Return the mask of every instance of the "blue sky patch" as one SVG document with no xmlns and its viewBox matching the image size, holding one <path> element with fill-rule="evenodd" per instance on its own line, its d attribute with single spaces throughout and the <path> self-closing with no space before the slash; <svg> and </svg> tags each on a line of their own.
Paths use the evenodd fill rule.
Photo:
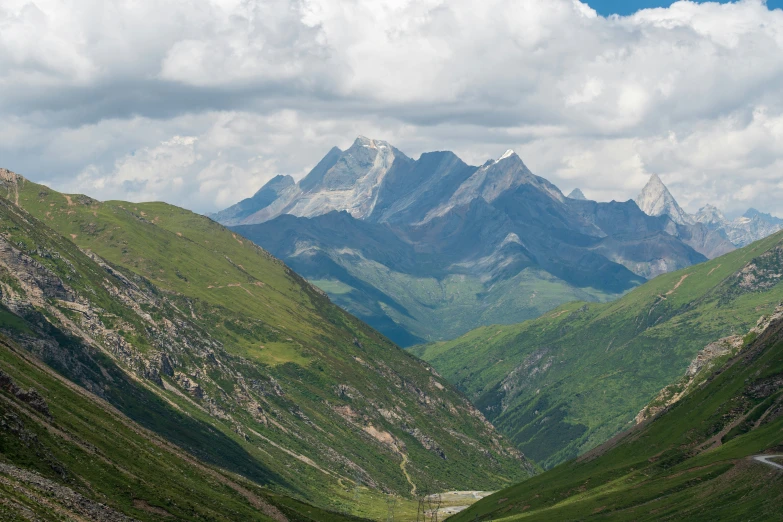
<svg viewBox="0 0 783 522">
<path fill-rule="evenodd" d="M 628 15 L 633 13 L 641 9 L 659 7 L 668 7 L 675 1 L 671 0 L 587 0 L 587 3 L 601 15 L 606 16 L 613 14 Z M 778 9 L 783 8 L 783 0 L 767 0 L 767 6 L 771 9 Z M 729 0 L 720 0 L 720 3 L 729 3 Z M 705 0 L 695 0 L 703 4 Z"/>
</svg>

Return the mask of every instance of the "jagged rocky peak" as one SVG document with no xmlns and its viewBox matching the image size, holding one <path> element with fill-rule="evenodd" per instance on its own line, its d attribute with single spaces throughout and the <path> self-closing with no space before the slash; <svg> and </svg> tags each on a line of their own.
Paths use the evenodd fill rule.
<svg viewBox="0 0 783 522">
<path fill-rule="evenodd" d="M 366 182 L 374 185 L 380 182 L 394 161 L 397 151 L 388 142 L 368 138 L 360 135 L 354 142 L 323 175 L 320 185 L 312 188 L 329 191 L 340 190 L 348 190 L 354 188 Z"/>
<path fill-rule="evenodd" d="M 727 220 L 723 214 L 718 208 L 711 204 L 707 204 L 698 211 L 695 216 L 696 221 L 702 223 L 709 225 L 721 225 L 725 224 Z"/>
<path fill-rule="evenodd" d="M 359 136 L 347 150 L 332 149 L 322 161 L 299 184 L 300 192 L 278 205 L 273 212 L 263 216 L 263 221 L 284 213 L 304 217 L 311 217 L 325 214 L 332 211 L 346 211 L 358 219 L 365 219 L 371 214 L 378 199 L 380 189 L 387 174 L 396 162 L 407 163 L 413 161 L 385 141 Z"/>
<path fill-rule="evenodd" d="M 376 149 L 393 148 L 388 142 L 381 140 L 374 139 L 359 135 L 355 140 L 352 145 L 351 149 L 359 147 L 372 149 Z"/>
<path fill-rule="evenodd" d="M 579 188 L 575 188 L 567 197 L 571 199 L 578 200 L 587 200 L 587 199 L 583 193 Z"/>
<path fill-rule="evenodd" d="M 689 224 L 693 223 L 693 219 L 681 208 L 668 189 L 657 174 L 652 174 L 648 182 L 635 200 L 640 209 L 649 215 L 654 216 L 668 215 L 673 221 L 679 224 Z"/>
<path fill-rule="evenodd" d="M 751 219 L 757 219 L 772 224 L 776 224 L 778 225 L 783 224 L 783 219 L 776 217 L 769 213 L 765 213 L 758 210 L 754 208 L 749 208 L 743 215 L 744 218 Z"/>
</svg>

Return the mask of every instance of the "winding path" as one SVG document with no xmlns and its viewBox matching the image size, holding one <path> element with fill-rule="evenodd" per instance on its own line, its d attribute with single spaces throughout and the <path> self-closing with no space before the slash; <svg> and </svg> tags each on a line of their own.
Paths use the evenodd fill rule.
<svg viewBox="0 0 783 522">
<path fill-rule="evenodd" d="M 417 487 L 410 476 L 407 471 L 406 466 L 409 461 L 407 455 L 403 452 L 399 452 L 402 457 L 402 461 L 400 465 L 401 470 L 409 484 L 412 486 L 411 495 L 415 497 L 417 489 Z"/>
<path fill-rule="evenodd" d="M 758 455 L 752 457 L 754 460 L 778 469 L 783 470 L 783 465 L 774 462 L 770 462 L 769 459 L 776 458 L 783 458 L 783 455 Z"/>
</svg>

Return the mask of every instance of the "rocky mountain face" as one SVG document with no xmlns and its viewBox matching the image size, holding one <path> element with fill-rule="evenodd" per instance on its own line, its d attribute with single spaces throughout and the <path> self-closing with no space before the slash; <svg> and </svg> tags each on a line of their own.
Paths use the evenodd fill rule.
<svg viewBox="0 0 783 522">
<path fill-rule="evenodd" d="M 342 151 L 335 146 L 304 179 L 295 184 L 290 176 L 278 176 L 266 184 L 256 195 L 210 217 L 225 225 L 251 224 L 264 222 L 283 214 L 305 217 L 322 215 L 335 210 L 346 211 L 358 219 L 364 219 L 373 213 L 384 181 L 392 169 L 403 169 L 413 161 L 386 142 L 359 136 L 348 150 Z"/>
<path fill-rule="evenodd" d="M 269 491 L 295 496 L 323 508 L 367 516 L 373 499 L 384 506 L 388 493 L 408 497 L 422 484 L 440 490 L 489 489 L 500 487 L 509 479 L 528 477 L 532 465 L 496 432 L 478 410 L 426 364 L 413 357 L 330 302 L 327 296 L 259 247 L 206 218 L 166 204 L 103 203 L 85 196 L 61 194 L 5 170 L 0 181 L 0 330 L 27 354 L 76 388 L 87 392 L 185 456 Z M 4 436 L 8 424 L 1 424 L 0 443 Z M 366 497 L 355 499 L 360 487 Z"/>
<path fill-rule="evenodd" d="M 302 180 L 294 186 L 277 178 L 258 194 L 281 193 L 274 201 L 255 196 L 212 217 L 272 252 L 327 293 L 337 303 L 402 345 L 454 337 L 483 324 L 512 323 L 537 316 L 565 302 L 573 300 L 600 301 L 616 297 L 656 275 L 700 262 L 720 248 L 702 225 L 682 225 L 667 215 L 648 216 L 633 202 L 596 203 L 579 197 L 565 197 L 555 185 L 532 173 L 517 154 L 510 150 L 480 166 L 469 166 L 451 152 L 431 152 L 413 161 L 386 142 L 359 137 L 347 151 L 333 150 Z"/>
<path fill-rule="evenodd" d="M 658 176 L 654 173 L 650 179 L 636 199 L 636 202 L 640 209 L 649 215 L 654 216 L 668 215 L 675 223 L 682 225 L 693 223 L 694 219 L 682 209 Z"/>
<path fill-rule="evenodd" d="M 639 208 L 647 214 L 653 216 L 665 216 L 670 218 L 672 222 L 667 229 L 668 233 L 680 239 L 700 253 L 711 259 L 732 251 L 737 248 L 723 230 L 706 226 L 681 208 L 668 189 L 657 175 L 653 174 L 648 182 L 636 199 Z"/>
<path fill-rule="evenodd" d="M 727 220 L 718 209 L 711 205 L 706 205 L 695 215 L 695 219 L 710 229 L 724 232 L 731 242 L 738 246 L 744 246 L 783 229 L 783 220 L 766 213 L 762 213 L 755 209 L 751 208 L 742 216 L 733 220 Z"/>
<path fill-rule="evenodd" d="M 704 385 L 714 371 L 724 365 L 730 358 L 735 356 L 753 340 L 764 333 L 773 323 L 779 323 L 783 318 L 783 304 L 780 304 L 772 314 L 761 316 L 754 327 L 745 336 L 735 335 L 729 336 L 710 343 L 701 350 L 691 362 L 682 378 L 666 387 L 647 405 L 636 415 L 635 422 L 640 424 L 653 418 L 681 400 L 700 386 Z"/>
<path fill-rule="evenodd" d="M 102 398 L 75 384 L 31 354 L 30 349 L 58 351 L 57 344 L 68 337 L 64 331 L 55 329 L 46 334 L 36 325 L 0 306 L 0 431 L 2 454 L 0 461 L 0 518 L 7 521 L 58 520 L 117 522 L 171 520 L 211 520 L 225 522 L 240 520 L 271 522 L 356 522 L 356 517 L 322 509 L 287 495 L 276 493 L 243 476 L 194 458 L 187 451 L 130 419 Z M 125 399 L 152 413 L 162 413 L 193 431 L 184 434 L 197 441 L 209 428 L 195 419 L 188 419 L 173 407 L 168 410 L 108 359 L 97 352 L 88 353 L 83 345 L 72 341 L 68 346 L 59 348 L 60 359 L 81 359 L 85 370 L 106 371 L 107 381 L 129 393 Z M 218 444 L 212 448 L 216 457 L 226 446 Z M 213 435 L 212 442 L 219 442 L 219 437 Z"/>
<path fill-rule="evenodd" d="M 678 204 L 670 192 L 657 175 L 653 174 L 648 183 L 636 199 L 639 207 L 650 216 L 669 216 L 685 233 L 684 240 L 695 249 L 709 258 L 713 258 L 739 247 L 743 247 L 783 229 L 783 219 L 778 218 L 751 208 L 742 216 L 734 220 L 728 220 L 718 208 L 710 204 L 706 205 L 693 215 L 686 213 Z M 673 229 L 669 232 L 679 236 L 680 232 Z"/>
</svg>

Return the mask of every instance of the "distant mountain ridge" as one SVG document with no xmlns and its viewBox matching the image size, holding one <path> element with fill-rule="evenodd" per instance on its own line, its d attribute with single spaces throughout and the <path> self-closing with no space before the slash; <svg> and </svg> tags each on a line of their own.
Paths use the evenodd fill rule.
<svg viewBox="0 0 783 522">
<path fill-rule="evenodd" d="M 253 196 L 210 217 L 225 225 L 255 224 L 264 222 L 283 214 L 288 214 L 303 217 L 314 217 L 335 210 L 345 210 L 358 219 L 367 218 L 373 211 L 378 200 L 381 185 L 393 167 L 402 168 L 413 161 L 387 142 L 359 136 L 346 152 L 334 146 L 321 161 L 298 184 L 289 176 L 276 176 Z"/>
<path fill-rule="evenodd" d="M 692 265 L 733 246 L 701 224 L 680 224 L 667 215 L 647 216 L 634 201 L 599 203 L 580 197 L 566 197 L 555 185 L 533 173 L 512 149 L 480 166 L 470 166 L 450 151 L 426 152 L 414 161 L 387 142 L 359 136 L 346 151 L 333 147 L 311 172 L 297 184 L 289 177 L 276 177 L 253 196 L 211 217 L 264 247 L 328 293 L 331 299 L 402 345 L 454 337 L 482 324 L 511 323 L 538 316 L 565 302 L 575 300 L 602 301 L 613 298 L 659 274 Z"/>
<path fill-rule="evenodd" d="M 676 223 L 683 225 L 704 225 L 709 231 L 701 234 L 704 238 L 704 248 L 693 247 L 711 258 L 727 252 L 726 245 L 721 243 L 721 238 L 730 242 L 734 247 L 739 248 L 783 230 L 783 219 L 750 208 L 744 215 L 734 220 L 728 220 L 718 208 L 711 204 L 706 205 L 693 215 L 687 213 L 679 205 L 668 189 L 656 174 L 652 174 L 650 180 L 636 199 L 637 204 L 647 214 L 653 216 L 668 216 Z"/>
</svg>

